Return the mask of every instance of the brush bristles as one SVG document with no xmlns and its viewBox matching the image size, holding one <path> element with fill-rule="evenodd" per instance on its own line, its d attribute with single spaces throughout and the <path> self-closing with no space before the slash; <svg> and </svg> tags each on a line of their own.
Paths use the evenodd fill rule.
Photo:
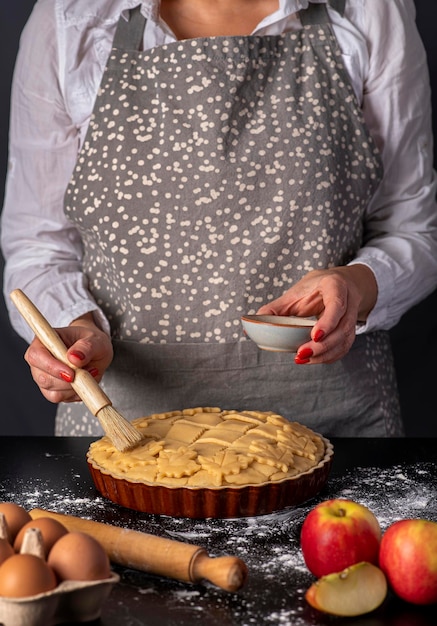
<svg viewBox="0 0 437 626">
<path fill-rule="evenodd" d="M 97 416 L 101 424 L 103 429 L 114 445 L 119 451 L 124 452 L 138 445 L 143 439 L 141 432 L 138 430 L 112 406 L 109 405 L 104 407 L 98 412 Z"/>
</svg>

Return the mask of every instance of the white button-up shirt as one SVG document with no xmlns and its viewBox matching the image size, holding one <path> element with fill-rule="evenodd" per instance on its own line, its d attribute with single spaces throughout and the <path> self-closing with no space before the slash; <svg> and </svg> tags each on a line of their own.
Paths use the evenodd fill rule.
<svg viewBox="0 0 437 626">
<path fill-rule="evenodd" d="M 82 244 L 77 231 L 63 214 L 63 197 L 87 129 L 97 91 L 120 13 L 138 5 L 139 0 L 38 0 L 22 35 L 13 82 L 10 133 L 9 167 L 2 221 L 2 249 L 6 261 L 4 288 L 13 326 L 27 340 L 32 340 L 32 333 L 9 301 L 8 293 L 19 286 L 32 298 L 54 326 L 68 325 L 73 319 L 89 311 L 94 311 L 103 328 L 108 329 L 108 324 L 87 290 L 86 278 L 81 271 Z M 430 293 L 437 286 L 437 227 L 436 182 L 432 165 L 433 156 L 430 89 L 425 51 L 414 23 L 414 0 L 347 0 L 343 18 L 329 6 L 329 13 L 352 84 L 370 130 L 381 152 L 384 165 L 384 178 L 366 213 L 365 238 L 354 262 L 366 263 L 373 271 L 378 284 L 378 302 L 361 331 L 391 328 L 407 309 Z M 259 23 L 253 34 L 274 35 L 302 27 L 296 12 L 308 7 L 308 0 L 279 0 L 279 9 Z M 159 0 L 143 0 L 143 13 L 148 18 L 144 36 L 144 49 L 175 41 L 175 36 L 159 17 Z"/>
</svg>

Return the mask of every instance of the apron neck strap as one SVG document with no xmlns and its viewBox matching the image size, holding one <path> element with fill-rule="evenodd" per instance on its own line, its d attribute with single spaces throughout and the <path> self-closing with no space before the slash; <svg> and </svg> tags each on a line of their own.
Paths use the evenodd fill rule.
<svg viewBox="0 0 437 626">
<path fill-rule="evenodd" d="M 299 13 L 300 18 L 303 25 L 313 25 L 317 24 L 330 23 L 329 15 L 327 9 L 327 4 L 323 3 L 314 3 L 310 2 L 306 10 L 301 10 Z M 327 3 L 343 17 L 346 1 L 347 0 L 327 0 Z"/>
<path fill-rule="evenodd" d="M 142 46 L 146 19 L 141 13 L 141 5 L 139 5 L 128 12 L 127 19 L 121 15 L 118 22 L 116 31 L 113 42 L 113 48 L 129 50 L 142 50 Z"/>
<path fill-rule="evenodd" d="M 329 3 L 332 7 L 335 10 L 342 16 L 344 15 L 346 0 L 328 0 Z"/>
<path fill-rule="evenodd" d="M 330 23 L 329 15 L 325 4 L 319 4 L 309 3 L 308 8 L 304 10 L 299 11 L 299 15 L 302 25 L 305 26 L 317 25 L 321 24 Z"/>
</svg>

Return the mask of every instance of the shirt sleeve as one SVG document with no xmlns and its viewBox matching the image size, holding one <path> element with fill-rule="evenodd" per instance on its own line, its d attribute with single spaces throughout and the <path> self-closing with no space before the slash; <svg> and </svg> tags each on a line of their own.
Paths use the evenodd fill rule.
<svg viewBox="0 0 437 626">
<path fill-rule="evenodd" d="M 11 105 L 9 149 L 9 165 L 2 219 L 2 248 L 5 259 L 4 292 L 13 328 L 29 342 L 34 335 L 10 302 L 9 293 L 16 288 L 21 288 L 31 298 L 54 327 L 67 326 L 72 320 L 89 311 L 95 311 L 100 325 L 108 332 L 108 325 L 89 293 L 81 269 L 82 248 L 78 232 L 66 218 L 63 209 L 64 193 L 76 160 L 79 144 L 79 131 L 68 114 L 63 97 L 60 70 L 63 62 L 62 37 L 57 26 L 53 2 L 38 1 L 22 33 L 13 79 Z"/>
<path fill-rule="evenodd" d="M 365 82 L 362 106 L 365 119 L 382 155 L 384 170 L 384 177 L 368 209 L 366 219 L 364 244 L 353 263 L 364 263 L 373 270 L 378 284 L 378 301 L 367 321 L 357 332 L 392 328 L 407 310 L 434 290 L 437 284 L 437 224 L 436 177 L 433 168 L 433 155 L 431 98 L 426 53 L 415 24 L 415 8 L 412 0 L 367 0 L 364 20 L 365 36 L 369 44 L 369 66 Z"/>
</svg>

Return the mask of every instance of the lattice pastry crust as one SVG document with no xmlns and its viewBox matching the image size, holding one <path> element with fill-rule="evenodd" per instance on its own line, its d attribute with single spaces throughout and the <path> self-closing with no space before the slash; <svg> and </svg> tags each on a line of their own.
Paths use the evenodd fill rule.
<svg viewBox="0 0 437 626">
<path fill-rule="evenodd" d="M 325 446 L 321 437 L 308 428 L 296 422 L 290 422 L 281 416 L 271 412 L 221 410 L 215 407 L 202 407 L 151 415 L 137 419 L 132 422 L 144 434 L 144 443 L 128 452 L 120 453 L 106 436 L 90 445 L 88 460 L 102 472 L 121 479 L 153 485 L 197 487 L 206 488 L 228 486 L 257 485 L 284 480 L 303 473 L 316 466 L 324 456 Z"/>
</svg>

